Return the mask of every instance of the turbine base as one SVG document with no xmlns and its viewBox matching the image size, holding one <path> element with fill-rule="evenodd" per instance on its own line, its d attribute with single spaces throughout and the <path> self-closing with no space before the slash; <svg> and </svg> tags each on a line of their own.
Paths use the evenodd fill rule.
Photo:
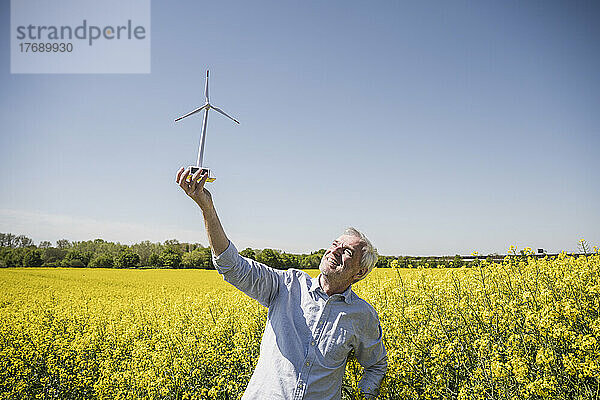
<svg viewBox="0 0 600 400">
<path fill-rule="evenodd" d="M 200 168 L 202 170 L 201 175 L 207 173 L 208 175 L 207 183 L 215 182 L 216 178 L 212 173 L 212 172 L 209 168 L 205 167 L 190 166 L 188 167 L 191 171 L 191 173 L 186 180 L 190 181 L 193 174 L 197 172 Z"/>
</svg>

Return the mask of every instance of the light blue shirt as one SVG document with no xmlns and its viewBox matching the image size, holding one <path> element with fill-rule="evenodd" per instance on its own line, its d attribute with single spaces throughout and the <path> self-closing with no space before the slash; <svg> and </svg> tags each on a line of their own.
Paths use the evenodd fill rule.
<svg viewBox="0 0 600 400">
<path fill-rule="evenodd" d="M 329 296 L 321 289 L 318 278 L 312 278 L 306 273 L 297 269 L 276 270 L 258 262 L 240 256 L 232 242 L 220 256 L 213 256 L 214 265 L 224 279 L 269 309 L 260 349 L 259 361 L 242 398 L 246 400 L 255 399 L 324 400 L 341 398 L 341 386 L 349 353 L 353 350 L 358 361 L 364 368 L 364 373 L 359 385 L 364 393 L 376 394 L 387 369 L 387 355 L 382 339 L 382 329 L 375 309 L 355 294 L 350 287 L 342 293 Z"/>
</svg>

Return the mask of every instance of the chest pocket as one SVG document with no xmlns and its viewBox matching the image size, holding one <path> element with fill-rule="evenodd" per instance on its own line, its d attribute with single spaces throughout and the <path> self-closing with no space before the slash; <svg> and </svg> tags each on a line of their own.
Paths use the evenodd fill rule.
<svg viewBox="0 0 600 400">
<path fill-rule="evenodd" d="M 329 338 L 324 353 L 325 363 L 329 365 L 339 365 L 345 362 L 349 354 L 352 349 L 350 333 L 345 328 L 338 327 Z"/>
</svg>

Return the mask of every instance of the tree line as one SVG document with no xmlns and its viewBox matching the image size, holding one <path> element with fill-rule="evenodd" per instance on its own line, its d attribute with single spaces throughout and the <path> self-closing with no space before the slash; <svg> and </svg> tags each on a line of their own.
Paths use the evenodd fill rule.
<svg viewBox="0 0 600 400">
<path fill-rule="evenodd" d="M 71 241 L 64 239 L 56 241 L 55 245 L 48 241 L 41 241 L 37 246 L 32 239 L 22 235 L 15 235 L 11 233 L 0 233 L 0 267 L 42 267 L 137 268 L 189 268 L 214 269 L 210 248 L 197 243 L 187 243 L 172 239 L 159 243 L 144 241 L 132 245 L 110 242 L 100 239 L 85 241 Z M 242 256 L 250 258 L 277 269 L 285 269 L 289 268 L 308 269 L 318 268 L 325 249 L 320 249 L 309 254 L 292 254 L 269 248 L 263 249 L 247 248 L 239 252 Z M 421 267 L 436 268 L 459 267 L 466 263 L 460 255 L 452 257 L 440 258 L 379 256 L 377 267 L 382 268 L 397 267 L 402 268 Z"/>
</svg>

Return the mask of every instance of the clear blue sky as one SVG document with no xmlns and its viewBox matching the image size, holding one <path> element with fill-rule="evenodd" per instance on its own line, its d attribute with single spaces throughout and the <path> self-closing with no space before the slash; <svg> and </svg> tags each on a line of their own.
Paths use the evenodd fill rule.
<svg viewBox="0 0 600 400">
<path fill-rule="evenodd" d="M 322 249 L 349 224 L 365 232 L 384 255 L 413 255 L 505 252 L 510 245 L 572 251 L 581 237 L 594 245 L 600 244 L 600 127 L 600 7 L 592 2 L 507 1 L 497 2 L 341 2 L 152 2 L 152 73 L 136 75 L 26 75 L 10 74 L 9 1 L 0 4 L 4 40 L 0 41 L 0 231 L 27 235 L 38 241 L 103 239 L 125 242 L 177 240 L 207 243 L 199 210 L 173 182 L 177 168 L 195 163 L 201 118 L 190 118 L 175 126 L 173 119 L 203 103 L 204 70 L 211 69 L 211 101 L 242 122 L 239 126 L 215 113 L 210 115 L 205 161 L 219 178 L 210 187 L 226 231 L 238 247 L 275 248 L 293 253 Z"/>
</svg>

